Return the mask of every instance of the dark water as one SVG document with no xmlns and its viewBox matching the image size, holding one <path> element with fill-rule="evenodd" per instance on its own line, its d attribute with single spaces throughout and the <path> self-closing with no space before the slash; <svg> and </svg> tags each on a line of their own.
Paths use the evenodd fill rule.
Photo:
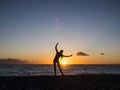
<svg viewBox="0 0 120 90">
<path fill-rule="evenodd" d="M 0 65 L 0 76 L 35 76 L 48 75 L 52 75 L 50 76 L 54 75 L 53 66 L 54 65 Z M 120 74 L 120 65 L 66 65 L 62 66 L 63 73 L 66 75 L 73 75 L 88 74 Z M 57 69 L 57 74 L 60 75 L 59 69 L 58 71 Z"/>
</svg>

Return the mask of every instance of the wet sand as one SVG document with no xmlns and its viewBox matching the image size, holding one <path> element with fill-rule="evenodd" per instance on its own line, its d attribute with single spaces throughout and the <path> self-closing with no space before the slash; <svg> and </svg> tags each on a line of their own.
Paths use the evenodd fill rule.
<svg viewBox="0 0 120 90">
<path fill-rule="evenodd" d="M 11 76 L 7 77 L 3 76 L 0 77 L 0 90 L 120 90 L 120 75 L 108 74 L 97 75 L 91 74 L 93 75 L 87 74 L 89 75 L 75 75 L 59 76 L 54 77 L 56 76 Z"/>
</svg>

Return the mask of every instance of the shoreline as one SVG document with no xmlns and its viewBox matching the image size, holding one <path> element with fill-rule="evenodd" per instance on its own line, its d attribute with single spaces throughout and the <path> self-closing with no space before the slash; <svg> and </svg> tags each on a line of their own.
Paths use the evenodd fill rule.
<svg viewBox="0 0 120 90">
<path fill-rule="evenodd" d="M 83 75 L 73 75 L 57 76 L 0 76 L 0 90 L 89 90 L 87 89 L 92 90 L 90 89 L 95 90 L 120 90 L 120 74 L 87 74 Z"/>
</svg>

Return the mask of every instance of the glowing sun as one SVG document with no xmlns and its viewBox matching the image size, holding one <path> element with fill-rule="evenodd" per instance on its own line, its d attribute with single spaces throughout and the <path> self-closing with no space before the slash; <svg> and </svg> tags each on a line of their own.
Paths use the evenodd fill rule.
<svg viewBox="0 0 120 90">
<path fill-rule="evenodd" d="M 60 62 L 63 64 L 67 64 L 67 62 L 65 61 Z"/>
</svg>

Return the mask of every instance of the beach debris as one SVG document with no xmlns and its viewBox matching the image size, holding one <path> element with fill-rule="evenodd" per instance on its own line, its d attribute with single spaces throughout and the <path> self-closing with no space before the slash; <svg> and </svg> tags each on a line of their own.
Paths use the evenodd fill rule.
<svg viewBox="0 0 120 90">
<path fill-rule="evenodd" d="M 89 55 L 83 52 L 77 52 L 77 56 L 89 56 Z"/>
</svg>

